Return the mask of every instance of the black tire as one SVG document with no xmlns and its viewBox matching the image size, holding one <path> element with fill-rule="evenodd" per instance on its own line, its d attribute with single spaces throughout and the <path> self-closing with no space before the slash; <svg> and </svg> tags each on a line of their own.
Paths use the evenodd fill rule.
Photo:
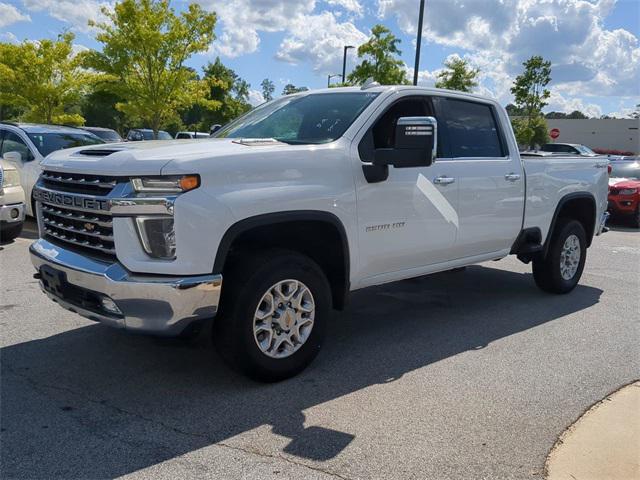
<svg viewBox="0 0 640 480">
<path fill-rule="evenodd" d="M 14 224 L 3 225 L 0 229 L 0 242 L 5 243 L 13 240 L 19 236 L 22 231 L 23 227 L 23 222 L 19 222 Z"/>
<path fill-rule="evenodd" d="M 562 294 L 568 293 L 574 289 L 578 283 L 582 274 L 585 265 L 587 248 L 586 241 L 586 233 L 581 223 L 575 220 L 565 219 L 559 219 L 550 239 L 549 249 L 546 256 L 533 259 L 533 273 L 534 279 L 538 287 L 544 291 L 551 293 Z M 560 260 L 563 247 L 567 238 L 574 234 L 578 239 L 580 247 L 580 256 L 577 269 L 574 275 L 569 279 L 563 278 L 561 271 L 561 265 Z"/>
<path fill-rule="evenodd" d="M 640 205 L 639 205 L 636 210 L 637 211 L 633 214 L 632 223 L 632 224 L 634 228 L 640 228 Z"/>
<path fill-rule="evenodd" d="M 310 364 L 319 352 L 324 338 L 326 325 L 331 309 L 331 296 L 329 284 L 323 272 L 316 263 L 304 255 L 291 251 L 275 249 L 255 255 L 247 256 L 233 263 L 223 274 L 223 288 L 220 310 L 214 322 L 212 334 L 214 344 L 221 355 L 232 367 L 257 381 L 268 382 L 278 381 L 294 376 Z M 312 328 L 306 341 L 290 356 L 283 358 L 274 358 L 269 356 L 260 349 L 254 336 L 254 316 L 259 303 L 263 296 L 271 287 L 279 282 L 288 279 L 297 280 L 307 286 L 312 295 L 315 306 L 315 315 Z"/>
</svg>

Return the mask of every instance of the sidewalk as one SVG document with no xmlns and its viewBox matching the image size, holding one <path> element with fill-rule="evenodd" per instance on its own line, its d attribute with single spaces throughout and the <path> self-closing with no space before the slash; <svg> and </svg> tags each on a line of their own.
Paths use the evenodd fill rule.
<svg viewBox="0 0 640 480">
<path fill-rule="evenodd" d="M 640 480 L 640 382 L 635 382 L 617 391 L 592 407 L 562 435 L 552 450 L 547 460 L 546 468 L 548 480 Z"/>
</svg>

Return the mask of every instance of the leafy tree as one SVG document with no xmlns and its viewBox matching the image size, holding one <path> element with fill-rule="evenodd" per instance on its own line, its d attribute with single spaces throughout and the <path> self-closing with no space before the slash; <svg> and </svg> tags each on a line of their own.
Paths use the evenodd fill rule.
<svg viewBox="0 0 640 480">
<path fill-rule="evenodd" d="M 518 116 L 522 116 L 523 114 L 522 110 L 512 103 L 509 103 L 505 108 L 507 112 L 510 117 Z"/>
<path fill-rule="evenodd" d="M 287 95 L 296 93 L 304 91 L 307 91 L 308 89 L 306 86 L 298 87 L 292 84 L 286 84 L 284 88 L 282 94 L 283 95 Z"/>
<path fill-rule="evenodd" d="M 550 119 L 586 119 L 589 117 L 577 109 L 568 114 L 563 112 L 557 112 L 553 111 L 545 114 L 545 118 Z"/>
<path fill-rule="evenodd" d="M 551 80 L 551 62 L 545 60 L 540 56 L 533 56 L 522 64 L 525 68 L 524 72 L 516 77 L 511 92 L 515 98 L 515 106 L 523 113 L 523 118 L 512 121 L 518 144 L 528 145 L 531 149 L 537 144 L 542 144 L 548 142 L 547 125 L 541 110 L 547 104 L 546 99 L 550 97 L 550 92 L 546 87 Z"/>
<path fill-rule="evenodd" d="M 115 94 L 111 92 L 100 89 L 96 89 L 84 97 L 81 108 L 83 117 L 85 118 L 85 123 L 90 126 L 99 126 L 114 129 L 124 136 L 126 127 L 126 120 L 123 112 L 117 110 L 116 105 L 123 100 Z"/>
<path fill-rule="evenodd" d="M 404 63 L 396 57 L 402 53 L 397 47 L 401 41 L 388 29 L 382 25 L 375 25 L 372 30 L 372 35 L 369 40 L 358 48 L 358 58 L 366 58 L 358 65 L 357 65 L 348 77 L 349 84 L 364 84 L 367 80 L 371 79 L 382 85 L 399 84 L 408 84 Z"/>
<path fill-rule="evenodd" d="M 88 22 L 100 30 L 95 39 L 103 45 L 102 52 L 92 51 L 87 65 L 107 74 L 108 88 L 124 100 L 116 104 L 116 108 L 131 119 L 139 119 L 157 135 L 158 129 L 178 120 L 177 111 L 197 103 L 211 107 L 215 107 L 206 97 L 208 91 L 206 83 L 199 80 L 193 70 L 184 66 L 185 61 L 194 54 L 206 50 L 215 37 L 214 30 L 216 19 L 215 13 L 207 13 L 197 4 L 190 4 L 187 10 L 177 15 L 169 5 L 169 0 L 122 0 L 113 10 L 103 7 L 102 12 L 109 21 L 101 23 Z"/>
<path fill-rule="evenodd" d="M 640 104 L 636 104 L 635 109 L 630 115 L 630 118 L 635 119 L 639 119 L 640 117 Z"/>
<path fill-rule="evenodd" d="M 262 92 L 263 98 L 267 101 L 271 101 L 273 98 L 273 94 L 275 90 L 275 86 L 273 82 L 270 79 L 266 78 L 261 82 Z"/>
<path fill-rule="evenodd" d="M 459 58 L 452 58 L 445 61 L 445 69 L 437 74 L 438 79 L 435 84 L 436 88 L 442 88 L 467 92 L 471 92 L 478 84 L 476 79 L 480 70 L 471 68 L 466 60 Z"/>
<path fill-rule="evenodd" d="M 67 32 L 58 36 L 57 40 L 44 39 L 36 42 L 26 41 L 20 44 L 0 43 L 0 102 L 3 106 L 3 111 L 9 110 L 14 114 L 21 112 L 22 119 L 37 122 L 82 125 L 85 119 L 78 113 L 73 111 L 95 74 L 81 69 L 83 54 L 74 55 L 73 50 L 74 33 Z"/>
<path fill-rule="evenodd" d="M 208 98 L 213 108 L 205 108 L 203 112 L 203 117 L 206 123 L 206 131 L 213 124 L 225 124 L 249 110 L 251 106 L 248 101 L 250 84 L 241 78 L 231 69 L 223 65 L 219 57 L 213 63 L 209 63 L 203 68 L 204 74 L 203 79 L 209 87 Z"/>
</svg>

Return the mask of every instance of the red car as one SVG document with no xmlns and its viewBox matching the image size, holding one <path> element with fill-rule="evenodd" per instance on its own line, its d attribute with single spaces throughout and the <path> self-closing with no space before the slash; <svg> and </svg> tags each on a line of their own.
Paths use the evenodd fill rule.
<svg viewBox="0 0 640 480">
<path fill-rule="evenodd" d="M 631 218 L 634 226 L 640 229 L 640 163 L 637 158 L 633 160 L 618 160 L 610 162 L 612 169 L 609 182 L 608 209 L 612 216 Z"/>
</svg>

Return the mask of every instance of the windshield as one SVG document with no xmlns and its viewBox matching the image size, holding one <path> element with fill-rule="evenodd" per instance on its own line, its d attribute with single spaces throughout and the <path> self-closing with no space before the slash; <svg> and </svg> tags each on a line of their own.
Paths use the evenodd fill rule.
<svg viewBox="0 0 640 480">
<path fill-rule="evenodd" d="M 581 154 L 593 156 L 598 155 L 594 152 L 589 148 L 583 145 L 576 145 L 575 147 Z"/>
<path fill-rule="evenodd" d="M 122 140 L 120 136 L 117 132 L 110 130 L 96 130 L 91 132 L 92 133 L 97 136 L 108 142 L 121 142 Z"/>
<path fill-rule="evenodd" d="M 173 139 L 173 138 L 170 134 L 165 131 L 158 131 L 157 138 L 159 140 L 169 140 Z M 154 138 L 153 131 L 151 130 L 143 130 L 145 131 L 141 131 L 143 136 L 144 140 L 153 140 Z"/>
<path fill-rule="evenodd" d="M 28 133 L 29 137 L 43 157 L 54 151 L 68 148 L 105 143 L 103 140 L 90 133 L 68 133 Z"/>
<path fill-rule="evenodd" d="M 291 144 L 317 144 L 331 142 L 342 136 L 347 129 L 362 111 L 377 97 L 378 93 L 368 92 L 349 92 L 347 93 L 323 93 L 298 96 L 286 96 L 256 108 L 218 131 L 214 136 L 220 138 L 273 138 L 279 141 Z"/>
</svg>

